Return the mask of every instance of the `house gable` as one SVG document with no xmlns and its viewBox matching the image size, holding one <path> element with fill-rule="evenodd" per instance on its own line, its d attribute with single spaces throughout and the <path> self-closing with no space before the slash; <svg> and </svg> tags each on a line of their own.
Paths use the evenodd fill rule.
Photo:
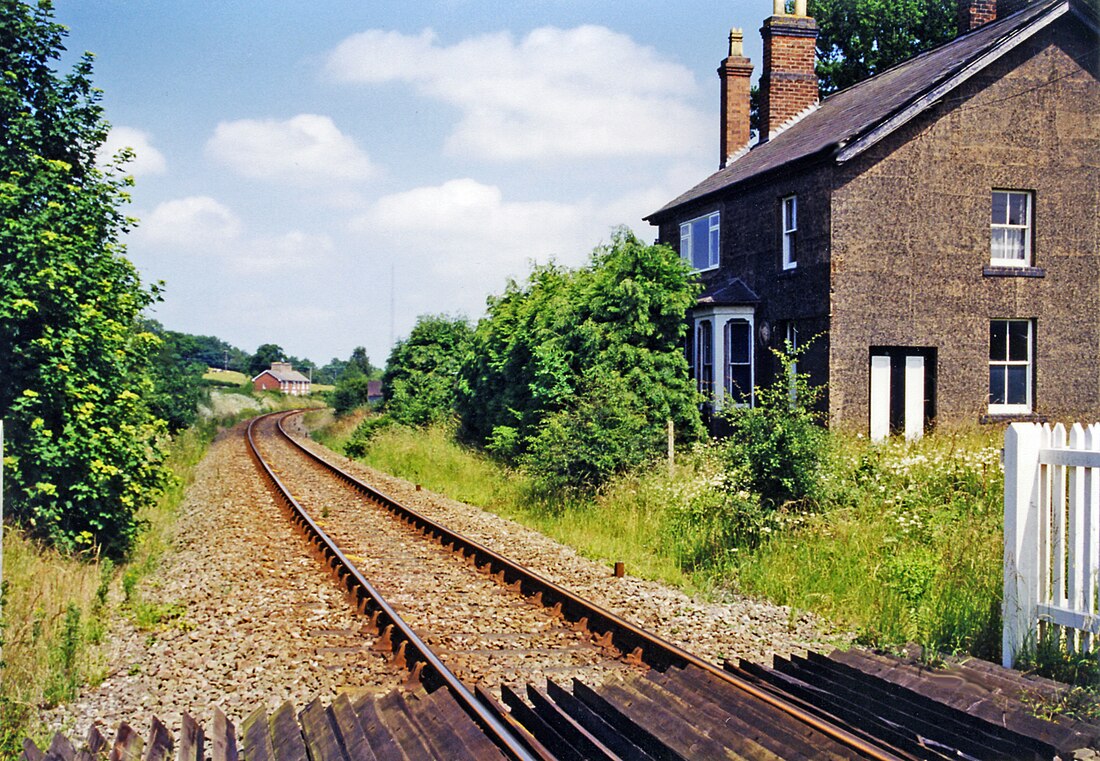
<svg viewBox="0 0 1100 761">
<path fill-rule="evenodd" d="M 939 415 L 970 421 L 989 418 L 990 323 L 999 319 L 1024 320 L 1034 325 L 1032 394 L 1035 415 L 1066 417 L 1100 409 L 1100 203 L 1100 93 L 1095 32 L 1065 14 L 941 97 L 939 102 L 838 169 L 832 205 L 831 278 L 830 408 L 833 418 L 859 422 L 868 419 L 869 345 L 937 349 Z M 1025 193 L 1032 199 L 1031 238 L 1034 266 L 1007 270 L 991 266 L 990 195 L 999 188 Z"/>
<path fill-rule="evenodd" d="M 720 266 L 699 273 L 707 294 L 726 294 L 736 284 L 758 297 L 745 315 L 754 327 L 756 385 L 769 382 L 775 370 L 770 353 L 788 338 L 820 336 L 798 365 L 818 383 L 826 383 L 830 421 L 864 430 L 877 409 L 879 431 L 901 408 L 907 433 L 922 428 L 909 414 L 974 421 L 1023 412 L 1032 417 L 1069 417 L 1100 409 L 1100 133 L 1100 63 L 1097 26 L 1077 0 L 1039 0 L 1013 16 L 992 23 L 843 92 L 650 216 L 662 242 L 681 248 L 680 223 L 710 213 L 720 215 Z M 720 383 L 722 347 L 717 324 L 728 317 L 718 304 L 740 299 L 701 300 L 689 318 L 694 328 L 689 354 L 706 344 L 715 358 L 710 383 Z M 1024 240 L 1011 256 L 994 252 L 993 240 L 1007 225 Z M 1025 210 L 1022 222 L 996 221 L 996 207 L 1011 198 Z M 797 256 L 787 260 L 787 244 L 797 247 Z M 892 405 L 883 421 L 882 398 Z"/>
</svg>

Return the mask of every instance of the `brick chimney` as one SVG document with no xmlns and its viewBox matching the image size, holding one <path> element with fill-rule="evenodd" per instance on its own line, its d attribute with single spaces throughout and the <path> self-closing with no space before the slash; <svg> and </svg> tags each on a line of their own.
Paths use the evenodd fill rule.
<svg viewBox="0 0 1100 761">
<path fill-rule="evenodd" d="M 807 0 L 795 0 L 794 15 L 786 14 L 784 0 L 773 0 L 773 15 L 765 21 L 761 31 L 763 42 L 763 67 L 760 84 L 760 142 L 768 140 L 781 126 L 818 102 L 818 85 L 815 70 L 815 44 L 818 33 L 816 22 L 806 14 Z"/>
<path fill-rule="evenodd" d="M 720 147 L 720 169 L 727 165 L 729 157 L 748 145 L 750 138 L 750 81 L 753 67 L 750 59 L 743 56 L 743 32 L 739 29 L 731 29 L 729 39 L 729 53 L 718 69 L 721 85 L 721 124 Z"/>
<path fill-rule="evenodd" d="M 958 30 L 960 35 L 965 34 L 997 18 L 998 5 L 997 0 L 959 0 L 958 7 Z"/>
<path fill-rule="evenodd" d="M 965 34 L 999 18 L 1004 18 L 1022 9 L 1029 4 L 1032 0 L 958 0 L 958 26 L 959 34 Z"/>
</svg>

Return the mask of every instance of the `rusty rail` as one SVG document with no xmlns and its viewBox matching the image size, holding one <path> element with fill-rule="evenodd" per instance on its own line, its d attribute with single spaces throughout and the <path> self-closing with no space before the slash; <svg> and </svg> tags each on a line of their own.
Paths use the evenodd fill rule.
<svg viewBox="0 0 1100 761">
<path fill-rule="evenodd" d="M 372 621 L 381 633 L 384 641 L 390 641 L 398 657 L 405 663 L 411 674 L 417 676 L 430 689 L 445 687 L 456 699 L 471 717 L 509 757 L 521 761 L 535 761 L 536 757 L 524 742 L 472 693 L 397 613 L 296 500 L 260 454 L 253 435 L 255 423 L 271 415 L 252 419 L 248 425 L 247 436 L 251 455 L 270 483 L 278 500 L 291 510 L 295 521 L 316 545 L 330 568 L 351 594 L 355 595 L 361 612 L 372 611 Z M 270 413 L 283 416 L 279 421 L 279 429 L 286 436 L 281 424 L 286 413 Z"/>
<path fill-rule="evenodd" d="M 602 637 L 602 644 L 612 645 L 627 658 L 662 671 L 674 666 L 680 668 L 692 666 L 801 722 L 866 757 L 883 761 L 912 758 L 907 754 L 870 736 L 857 727 L 847 730 L 840 719 L 810 712 L 698 657 L 552 582 L 471 539 L 453 531 L 395 500 L 305 447 L 288 433 L 284 425 L 286 419 L 300 411 L 283 414 L 278 423 L 278 431 L 299 451 L 373 501 L 444 546 L 465 557 L 473 557 L 477 565 L 489 564 L 489 570 L 501 583 L 516 585 L 523 596 L 536 597 L 546 606 Z"/>
</svg>

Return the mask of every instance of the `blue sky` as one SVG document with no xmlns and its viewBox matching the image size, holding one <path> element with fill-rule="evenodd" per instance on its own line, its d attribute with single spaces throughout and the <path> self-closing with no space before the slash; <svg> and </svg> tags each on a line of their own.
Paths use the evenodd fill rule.
<svg viewBox="0 0 1100 761">
<path fill-rule="evenodd" d="M 617 3 L 592 0 L 289 2 L 147 0 L 56 0 L 55 17 L 69 28 L 68 50 L 96 54 L 95 75 L 113 131 L 108 146 L 135 148 L 132 215 L 142 220 L 127 240 L 129 255 L 148 281 L 165 280 L 167 293 L 152 315 L 173 330 L 218 336 L 249 352 L 267 341 L 322 364 L 363 344 L 376 365 L 384 363 L 392 340 L 406 336 L 420 313 L 481 317 L 487 295 L 501 292 L 508 277 L 523 279 L 534 261 L 577 265 L 621 223 L 651 241 L 656 233 L 642 218 L 716 169 L 718 157 L 718 64 L 726 54 L 729 27 L 744 27 L 746 52 L 760 71 L 760 25 L 772 7 L 770 1 Z"/>
</svg>

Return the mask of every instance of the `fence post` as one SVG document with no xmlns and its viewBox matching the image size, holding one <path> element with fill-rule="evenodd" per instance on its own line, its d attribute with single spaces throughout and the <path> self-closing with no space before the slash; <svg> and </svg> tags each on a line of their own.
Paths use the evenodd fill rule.
<svg viewBox="0 0 1100 761">
<path fill-rule="evenodd" d="M 1004 568 L 1002 662 L 1005 667 L 1012 667 L 1030 631 L 1034 637 L 1039 565 L 1038 551 L 1039 521 L 1038 496 L 1039 450 L 1041 446 L 1042 430 L 1038 424 L 1015 423 L 1010 425 L 1005 435 L 1004 465 Z"/>
</svg>

